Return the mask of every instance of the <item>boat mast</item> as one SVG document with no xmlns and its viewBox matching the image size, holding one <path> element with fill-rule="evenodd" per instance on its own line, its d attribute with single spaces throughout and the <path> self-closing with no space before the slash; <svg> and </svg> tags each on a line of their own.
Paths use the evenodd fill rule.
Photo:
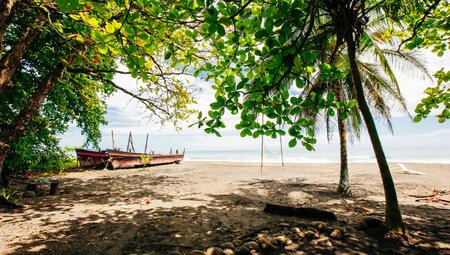
<svg viewBox="0 0 450 255">
<path fill-rule="evenodd" d="M 127 152 L 135 152 L 134 146 L 133 143 L 132 134 L 130 130 L 129 137 L 127 147 Z"/>
<path fill-rule="evenodd" d="M 146 154 L 147 146 L 148 142 L 148 138 L 149 136 L 147 133 L 145 146 L 144 150 L 144 154 Z"/>
<path fill-rule="evenodd" d="M 111 130 L 112 138 L 112 144 L 113 150 L 116 150 L 116 144 L 115 143 L 114 134 L 113 130 Z"/>
</svg>

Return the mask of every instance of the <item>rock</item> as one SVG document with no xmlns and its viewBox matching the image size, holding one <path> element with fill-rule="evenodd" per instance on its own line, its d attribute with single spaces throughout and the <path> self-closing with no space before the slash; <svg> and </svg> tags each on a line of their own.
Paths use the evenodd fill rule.
<svg viewBox="0 0 450 255">
<path fill-rule="evenodd" d="M 361 218 L 361 223 L 360 227 L 365 228 L 363 227 L 371 228 L 375 228 L 379 227 L 383 225 L 383 220 L 377 217 L 369 216 L 365 216 Z"/>
<path fill-rule="evenodd" d="M 238 255 L 251 255 L 250 250 L 250 249 L 245 246 L 239 246 L 235 248 L 235 254 Z"/>
<path fill-rule="evenodd" d="M 312 227 L 308 227 L 307 230 L 307 231 L 311 231 L 317 233 L 318 233 L 318 230 L 317 229 Z"/>
<path fill-rule="evenodd" d="M 26 190 L 24 194 L 23 195 L 24 198 L 29 198 L 36 197 L 36 193 L 35 192 L 30 190 Z"/>
<path fill-rule="evenodd" d="M 222 244 L 219 246 L 219 247 L 225 250 L 226 249 L 234 250 L 235 246 L 232 242 L 226 242 Z"/>
<path fill-rule="evenodd" d="M 337 239 L 338 240 L 342 238 L 342 234 L 340 230 L 336 229 L 335 229 L 331 232 L 330 236 L 334 239 Z"/>
<path fill-rule="evenodd" d="M 260 245 L 262 250 L 268 250 L 277 248 L 277 244 L 278 244 L 277 240 L 272 236 L 264 233 L 261 233 L 257 235 L 258 241 Z"/>
<path fill-rule="evenodd" d="M 305 238 L 310 239 L 314 239 L 319 238 L 319 234 L 315 232 L 308 230 L 304 233 Z"/>
<path fill-rule="evenodd" d="M 330 240 L 326 237 L 324 238 L 322 238 L 318 240 L 317 241 L 318 244 L 324 247 L 332 247 L 333 245 Z"/>
<path fill-rule="evenodd" d="M 222 249 L 218 247 L 211 247 L 207 249 L 206 254 L 207 255 L 223 255 L 223 249 Z"/>
<path fill-rule="evenodd" d="M 305 238 L 305 232 L 301 232 L 296 235 L 301 239 Z"/>
<path fill-rule="evenodd" d="M 299 240 L 301 238 L 296 234 L 292 234 L 292 233 L 288 236 L 293 242 L 294 240 L 294 242 Z"/>
<path fill-rule="evenodd" d="M 325 230 L 327 226 L 328 225 L 324 222 L 318 221 L 313 221 L 315 222 L 311 222 L 310 225 L 316 229 L 320 231 L 323 230 Z"/>
<path fill-rule="evenodd" d="M 301 246 L 301 245 L 297 243 L 295 243 L 285 246 L 285 250 L 290 251 L 294 251 L 298 250 Z"/>
<path fill-rule="evenodd" d="M 286 244 L 286 243 L 289 238 L 284 235 L 280 235 L 276 237 L 276 240 L 281 243 Z"/>
<path fill-rule="evenodd" d="M 235 255 L 235 254 L 234 250 L 230 249 L 224 249 L 223 252 L 224 255 Z"/>
<path fill-rule="evenodd" d="M 302 251 L 297 251 L 292 255 L 306 255 L 306 253 Z"/>
<path fill-rule="evenodd" d="M 237 240 L 233 240 L 232 243 L 234 246 L 235 247 L 242 246 L 243 242 L 241 240 L 235 239 Z"/>
<path fill-rule="evenodd" d="M 244 246 L 248 248 L 250 250 L 260 250 L 259 244 L 257 242 L 253 241 L 250 241 L 245 243 L 241 246 Z"/>
<path fill-rule="evenodd" d="M 255 250 L 251 250 L 250 253 L 252 255 L 260 255 L 260 253 L 259 252 Z"/>
<path fill-rule="evenodd" d="M 198 250 L 194 250 L 190 252 L 185 255 L 206 255 L 206 252 Z"/>
<path fill-rule="evenodd" d="M 299 234 L 301 232 L 300 228 L 296 227 L 292 227 L 294 228 L 291 228 L 291 232 L 295 234 Z"/>
<path fill-rule="evenodd" d="M 181 252 L 177 251 L 173 251 L 169 253 L 167 254 L 169 255 L 183 255 Z"/>
</svg>

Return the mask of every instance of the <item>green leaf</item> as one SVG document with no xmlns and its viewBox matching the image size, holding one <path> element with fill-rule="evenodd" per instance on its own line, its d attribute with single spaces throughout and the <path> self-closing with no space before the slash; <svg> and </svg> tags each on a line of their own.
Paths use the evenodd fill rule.
<svg viewBox="0 0 450 255">
<path fill-rule="evenodd" d="M 57 0 L 56 2 L 57 4 L 63 11 L 68 12 L 75 10 L 77 10 L 80 6 L 80 4 L 79 0 Z"/>
<path fill-rule="evenodd" d="M 288 144 L 290 148 L 292 148 L 296 146 L 297 144 L 297 140 L 298 139 L 294 138 L 288 142 L 290 143 Z"/>
<path fill-rule="evenodd" d="M 226 32 L 224 27 L 220 24 L 218 24 L 217 27 L 217 31 L 220 36 L 224 36 Z"/>
<path fill-rule="evenodd" d="M 416 122 L 420 122 L 422 120 L 422 116 L 420 115 L 418 115 L 414 117 L 413 121 Z"/>
<path fill-rule="evenodd" d="M 330 116 L 335 116 L 335 113 L 333 109 L 331 108 L 330 108 L 327 110 L 327 114 Z"/>
<path fill-rule="evenodd" d="M 263 41 L 265 38 L 266 37 L 269 35 L 267 31 L 264 29 L 262 29 L 255 33 L 255 39 L 259 41 Z"/>
<path fill-rule="evenodd" d="M 216 24 L 212 23 L 210 23 L 208 29 L 209 36 L 210 34 L 211 36 L 214 35 L 217 30 L 217 28 Z"/>
</svg>

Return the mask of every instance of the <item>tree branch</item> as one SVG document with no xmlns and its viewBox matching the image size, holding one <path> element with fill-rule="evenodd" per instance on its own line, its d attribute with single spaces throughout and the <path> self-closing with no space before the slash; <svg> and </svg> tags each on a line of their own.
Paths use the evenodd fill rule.
<svg viewBox="0 0 450 255">
<path fill-rule="evenodd" d="M 402 41 L 398 47 L 398 51 L 400 51 L 401 47 L 407 42 L 410 41 L 416 37 L 418 30 L 426 19 L 431 13 L 438 5 L 441 1 L 442 0 L 435 0 L 433 4 L 430 6 L 428 8 L 424 13 L 422 18 L 414 24 L 413 31 L 412 35 L 403 41 Z"/>
<path fill-rule="evenodd" d="M 40 28 L 45 24 L 46 20 L 46 15 L 44 11 L 39 10 L 31 24 L 28 26 L 17 43 L 2 59 L 0 65 L 0 95 L 5 88 L 6 87 L 11 86 L 10 82 L 14 74 L 20 63 L 20 61 L 27 51 L 33 41 L 40 32 Z"/>
</svg>

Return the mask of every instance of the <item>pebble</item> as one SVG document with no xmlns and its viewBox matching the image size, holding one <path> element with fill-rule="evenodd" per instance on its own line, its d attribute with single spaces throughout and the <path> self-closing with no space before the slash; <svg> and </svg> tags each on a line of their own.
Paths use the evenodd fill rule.
<svg viewBox="0 0 450 255">
<path fill-rule="evenodd" d="M 239 246 L 235 248 L 235 254 L 238 255 L 251 255 L 250 251 L 251 250 L 244 246 Z"/>
<path fill-rule="evenodd" d="M 219 247 L 225 250 L 226 249 L 234 250 L 235 246 L 232 242 L 226 242 L 222 244 L 219 246 Z"/>
<path fill-rule="evenodd" d="M 319 238 L 319 237 L 318 233 L 314 232 L 310 230 L 307 230 L 304 235 L 307 239 L 312 239 Z"/>
<path fill-rule="evenodd" d="M 245 243 L 242 245 L 246 247 L 250 250 L 259 250 L 260 248 L 258 243 L 254 241 L 250 241 Z"/>
<path fill-rule="evenodd" d="M 276 248 L 278 243 L 276 239 L 272 236 L 264 233 L 260 233 L 257 235 L 260 246 L 264 250 L 268 250 Z"/>
<path fill-rule="evenodd" d="M 235 247 L 242 246 L 243 242 L 241 240 L 235 239 L 237 240 L 233 240 L 232 243 L 234 246 Z"/>
<path fill-rule="evenodd" d="M 381 226 L 383 224 L 383 220 L 377 217 L 369 216 L 363 216 L 361 220 L 361 227 L 375 228 Z"/>
<path fill-rule="evenodd" d="M 293 241 L 297 241 L 301 238 L 296 234 L 290 234 L 288 237 Z"/>
<path fill-rule="evenodd" d="M 318 240 L 317 239 L 318 244 L 324 247 L 332 247 L 333 245 L 327 237 L 323 238 L 322 238 Z"/>
<path fill-rule="evenodd" d="M 207 249 L 206 254 L 207 255 L 223 255 L 224 253 L 223 254 L 223 249 L 222 249 L 218 247 L 211 247 Z"/>
<path fill-rule="evenodd" d="M 295 234 L 297 234 L 301 233 L 301 232 L 300 228 L 296 227 L 292 227 L 294 228 L 291 228 L 291 232 Z"/>
<path fill-rule="evenodd" d="M 190 252 L 185 255 L 206 255 L 206 252 L 198 250 L 194 250 Z"/>
<path fill-rule="evenodd" d="M 336 229 L 335 229 L 331 232 L 330 236 L 335 239 L 339 239 L 338 240 L 342 238 L 342 234 L 340 230 Z"/>
<path fill-rule="evenodd" d="M 235 255 L 235 254 L 234 250 L 230 249 L 224 249 L 223 252 L 224 255 Z"/>
<path fill-rule="evenodd" d="M 281 243 L 286 244 L 288 243 L 286 242 L 290 239 L 289 238 L 283 235 L 280 235 L 276 237 L 276 240 Z"/>
<path fill-rule="evenodd" d="M 315 222 L 311 222 L 310 225 L 318 230 L 322 230 L 326 229 L 327 225 L 325 222 L 317 221 L 313 221 Z"/>
<path fill-rule="evenodd" d="M 294 251 L 298 250 L 301 246 L 301 245 L 297 243 L 295 243 L 285 246 L 285 250 L 290 251 Z"/>
</svg>

